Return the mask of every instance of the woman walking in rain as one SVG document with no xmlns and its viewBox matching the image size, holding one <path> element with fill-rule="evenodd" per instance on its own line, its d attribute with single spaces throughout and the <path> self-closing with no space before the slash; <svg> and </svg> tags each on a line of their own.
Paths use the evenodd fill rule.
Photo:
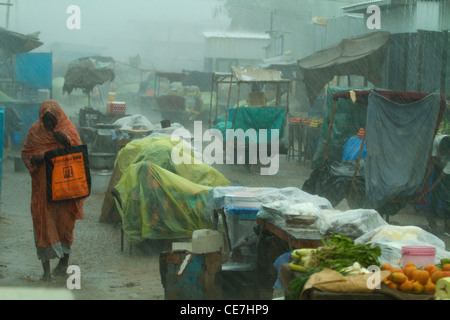
<svg viewBox="0 0 450 320">
<path fill-rule="evenodd" d="M 41 105 L 39 111 L 39 119 L 30 128 L 22 152 L 22 158 L 29 171 L 32 181 L 31 210 L 37 254 L 42 263 L 44 272 L 42 280 L 51 281 L 50 260 L 59 257 L 59 263 L 53 271 L 54 275 L 62 275 L 66 274 L 76 220 L 83 218 L 83 199 L 63 202 L 50 202 L 47 197 L 47 187 L 46 166 L 44 162 L 44 154 L 48 151 L 70 146 L 75 146 L 83 144 L 76 129 L 57 102 L 52 100 L 46 100 Z"/>
</svg>

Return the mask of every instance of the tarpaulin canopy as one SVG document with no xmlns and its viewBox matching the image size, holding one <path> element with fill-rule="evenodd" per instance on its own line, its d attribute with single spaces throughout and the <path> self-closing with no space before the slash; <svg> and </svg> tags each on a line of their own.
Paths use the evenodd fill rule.
<svg viewBox="0 0 450 320">
<path fill-rule="evenodd" d="M 188 74 L 184 72 L 180 73 L 172 72 L 156 72 L 156 76 L 162 78 L 166 78 L 170 81 L 168 82 L 181 82 L 185 80 L 187 78 Z"/>
<path fill-rule="evenodd" d="M 8 53 L 12 54 L 16 54 L 28 52 L 43 45 L 43 43 L 39 41 L 36 34 L 32 34 L 26 35 L 18 33 L 2 28 L 0 28 L 0 49 Z"/>
<path fill-rule="evenodd" d="M 78 59 L 69 64 L 64 80 L 63 93 L 67 92 L 69 94 L 75 89 L 82 89 L 84 93 L 89 94 L 96 85 L 100 85 L 108 81 L 113 81 L 115 77 L 114 70 L 114 61 L 111 57 L 92 56 L 94 57 L 89 57 Z"/>
<path fill-rule="evenodd" d="M 289 83 L 290 80 L 282 78 L 282 72 L 274 70 L 255 69 L 238 67 L 232 66 L 232 72 L 236 82 L 264 82 L 268 83 L 272 82 Z"/>
<path fill-rule="evenodd" d="M 26 83 L 33 88 L 41 89 L 45 89 L 52 88 L 52 53 L 24 53 L 16 55 L 15 81 Z"/>
<path fill-rule="evenodd" d="M 382 65 L 385 59 L 387 44 L 390 37 L 390 32 L 379 31 L 342 40 L 341 42 L 326 48 L 298 61 L 299 66 L 303 74 L 305 85 L 307 89 L 309 101 L 312 105 L 318 93 L 323 89 L 326 84 L 332 80 L 334 76 L 351 75 L 359 75 L 364 77 L 376 86 L 381 88 L 382 74 Z"/>
</svg>

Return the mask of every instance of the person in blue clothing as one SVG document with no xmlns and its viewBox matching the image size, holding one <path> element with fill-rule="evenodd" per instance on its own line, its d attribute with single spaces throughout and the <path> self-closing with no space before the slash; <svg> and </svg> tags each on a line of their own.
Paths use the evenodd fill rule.
<svg viewBox="0 0 450 320">
<path fill-rule="evenodd" d="M 435 137 L 433 144 L 431 158 L 432 156 L 432 170 L 428 171 L 433 174 L 433 182 L 431 186 L 423 196 L 430 193 L 430 206 L 428 211 L 427 209 L 427 218 L 430 228 L 435 229 L 437 225 L 437 219 L 441 217 L 445 219 L 445 229 L 448 229 L 448 220 L 450 217 L 450 135 L 439 135 Z"/>
</svg>

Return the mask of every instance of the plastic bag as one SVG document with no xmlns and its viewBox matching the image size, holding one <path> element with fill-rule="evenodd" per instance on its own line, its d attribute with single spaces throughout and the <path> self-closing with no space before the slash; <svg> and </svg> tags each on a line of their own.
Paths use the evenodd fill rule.
<svg viewBox="0 0 450 320">
<path fill-rule="evenodd" d="M 389 225 L 376 210 L 370 209 L 354 209 L 356 210 L 338 211 L 336 210 L 324 212 L 324 218 L 318 221 L 317 225 L 321 234 L 331 233 L 336 234 L 342 234 L 351 238 L 357 238 L 369 232 L 382 226 Z"/>
<path fill-rule="evenodd" d="M 372 243 L 379 239 L 384 239 L 397 242 L 406 241 L 417 241 L 425 243 L 440 248 L 445 249 L 445 243 L 441 239 L 417 226 L 397 226 L 386 224 L 385 226 L 381 226 L 363 235 L 354 241 L 360 243 Z"/>
<path fill-rule="evenodd" d="M 258 217 L 263 217 L 268 220 L 276 220 L 278 219 L 285 222 L 290 225 L 294 225 L 300 227 L 308 227 L 315 228 L 318 220 L 323 218 L 323 215 L 318 205 L 311 202 L 304 202 L 294 199 L 290 200 L 279 200 L 262 205 L 260 212 L 258 212 Z"/>
</svg>

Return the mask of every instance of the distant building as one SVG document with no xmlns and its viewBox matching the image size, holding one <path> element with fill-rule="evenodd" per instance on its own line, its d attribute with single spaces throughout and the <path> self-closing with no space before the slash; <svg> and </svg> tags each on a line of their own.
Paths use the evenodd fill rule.
<svg viewBox="0 0 450 320">
<path fill-rule="evenodd" d="M 253 34 L 249 33 L 227 32 L 202 32 L 205 38 L 204 59 L 204 72 L 230 72 L 231 66 L 250 67 L 256 67 L 263 62 L 266 53 L 265 48 L 270 44 L 270 34 L 260 33 Z"/>
<path fill-rule="evenodd" d="M 450 1 L 446 0 L 435 0 L 431 1 L 415 0 L 379 0 L 375 1 L 368 1 L 343 7 L 342 10 L 346 13 L 360 14 L 364 15 L 363 23 L 365 24 L 367 19 L 371 14 L 366 12 L 369 5 L 375 5 L 380 8 L 381 24 L 381 30 L 388 31 L 392 33 L 398 33 L 417 32 L 417 30 L 436 31 L 441 31 L 450 29 Z"/>
</svg>

